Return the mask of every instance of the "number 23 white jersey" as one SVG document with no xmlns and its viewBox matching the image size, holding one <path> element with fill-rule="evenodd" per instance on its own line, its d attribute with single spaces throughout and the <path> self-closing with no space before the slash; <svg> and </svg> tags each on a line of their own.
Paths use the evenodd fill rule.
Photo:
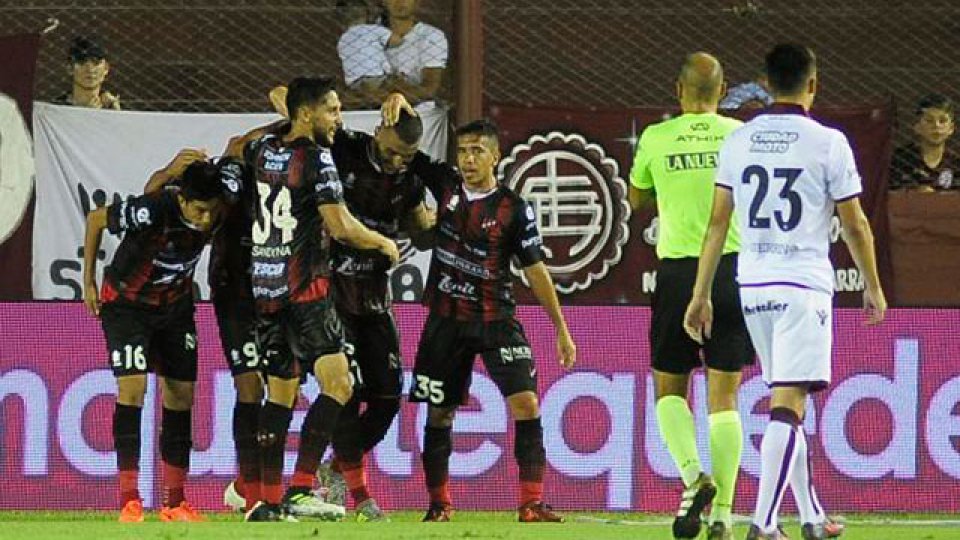
<svg viewBox="0 0 960 540">
<path fill-rule="evenodd" d="M 800 107 L 776 105 L 770 114 L 761 114 L 729 135 L 720 151 L 716 185 L 732 191 L 735 211 L 741 233 L 741 250 L 738 263 L 738 281 L 741 285 L 790 284 L 833 293 L 833 271 L 829 258 L 829 231 L 836 203 L 858 196 L 862 189 L 852 150 L 845 136 L 838 130 L 826 127 L 805 115 Z"/>
</svg>

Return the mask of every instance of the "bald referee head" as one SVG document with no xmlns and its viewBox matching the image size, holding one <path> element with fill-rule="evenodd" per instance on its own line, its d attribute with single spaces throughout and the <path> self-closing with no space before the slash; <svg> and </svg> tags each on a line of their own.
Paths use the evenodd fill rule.
<svg viewBox="0 0 960 540">
<path fill-rule="evenodd" d="M 677 94 L 683 113 L 689 113 L 716 112 L 718 103 L 726 91 L 722 66 L 717 58 L 707 52 L 696 52 L 687 56 L 681 68 L 677 83 Z"/>
</svg>

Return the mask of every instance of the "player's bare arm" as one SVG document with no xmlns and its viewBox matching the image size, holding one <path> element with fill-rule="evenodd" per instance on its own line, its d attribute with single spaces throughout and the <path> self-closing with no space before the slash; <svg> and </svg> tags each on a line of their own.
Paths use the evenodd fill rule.
<svg viewBox="0 0 960 540">
<path fill-rule="evenodd" d="M 325 227 L 335 240 L 359 249 L 376 249 L 388 257 L 393 265 L 399 261 L 400 255 L 395 242 L 366 227 L 351 214 L 345 204 L 322 204 L 318 208 Z"/>
<path fill-rule="evenodd" d="M 842 237 L 847 245 L 856 265 L 865 279 L 864 302 L 867 318 L 867 324 L 873 325 L 880 323 L 884 319 L 887 303 L 879 280 L 874 247 L 874 238 L 868 220 L 863 211 L 858 198 L 853 198 L 836 204 L 842 228 Z"/>
<path fill-rule="evenodd" d="M 95 317 L 99 317 L 100 309 L 100 303 L 98 295 L 98 286 L 96 280 L 96 256 L 100 248 L 103 230 L 107 227 L 107 207 L 100 207 L 88 213 L 86 220 L 86 228 L 84 246 L 84 303 L 88 311 Z"/>
<path fill-rule="evenodd" d="M 441 86 L 443 77 L 444 69 L 440 68 L 426 68 L 422 70 L 422 76 L 421 83 L 415 84 L 409 82 L 401 77 L 391 78 L 388 83 L 394 91 L 411 97 L 414 101 L 419 102 L 434 99 L 438 92 Z"/>
<path fill-rule="evenodd" d="M 654 206 L 656 202 L 656 197 L 653 189 L 640 189 L 631 185 L 628 192 L 628 200 L 632 210 L 635 211 L 645 208 Z"/>
<path fill-rule="evenodd" d="M 172 180 L 182 175 L 184 171 L 192 162 L 208 160 L 208 157 L 205 149 L 197 149 L 187 148 L 179 151 L 175 157 L 165 167 L 154 172 L 150 177 L 144 188 L 144 194 L 148 194 L 156 192 L 160 190 Z"/>
<path fill-rule="evenodd" d="M 727 235 L 734 206 L 732 193 L 729 189 L 716 187 L 714 196 L 711 216 L 698 264 L 697 275 L 691 298 L 684 317 L 684 328 L 692 339 L 702 344 L 705 338 L 710 338 L 713 318 L 711 296 L 712 286 Z"/>
<path fill-rule="evenodd" d="M 539 262 L 522 269 L 534 295 L 547 312 L 557 332 L 557 352 L 562 366 L 567 369 L 571 369 L 576 361 L 576 346 L 570 334 L 560 306 L 553 281 L 544 262 Z"/>
</svg>

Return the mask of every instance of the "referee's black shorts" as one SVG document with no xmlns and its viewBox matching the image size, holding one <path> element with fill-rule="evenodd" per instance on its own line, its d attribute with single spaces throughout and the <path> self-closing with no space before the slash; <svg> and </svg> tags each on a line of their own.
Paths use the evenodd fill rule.
<svg viewBox="0 0 960 540">
<path fill-rule="evenodd" d="M 732 253 L 721 256 L 712 291 L 713 321 L 711 337 L 701 346 L 688 336 L 683 327 L 683 318 L 691 297 L 696 275 L 698 258 L 663 259 L 657 273 L 657 282 L 652 301 L 652 319 L 650 331 L 652 366 L 657 371 L 675 374 L 686 374 L 703 365 L 716 370 L 730 372 L 740 371 L 745 365 L 754 363 L 755 353 L 743 318 L 736 276 L 737 255 Z"/>
</svg>

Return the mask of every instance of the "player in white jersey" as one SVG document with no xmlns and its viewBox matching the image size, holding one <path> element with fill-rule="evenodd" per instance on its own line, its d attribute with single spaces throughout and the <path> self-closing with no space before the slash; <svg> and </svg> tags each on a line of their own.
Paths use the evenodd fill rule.
<svg viewBox="0 0 960 540">
<path fill-rule="evenodd" d="M 772 388 L 771 415 L 761 446 L 761 477 L 755 513 L 747 540 L 782 539 L 776 518 L 788 482 L 798 502 L 804 540 L 827 538 L 826 519 L 813 494 L 805 436 L 801 426 L 807 395 L 829 385 L 832 336 L 832 268 L 828 257 L 830 224 L 835 208 L 840 217 L 844 238 L 856 263 L 865 278 L 864 304 L 869 325 L 883 320 L 886 304 L 877 273 L 872 231 L 857 199 L 862 187 L 849 143 L 841 132 L 821 125 L 806 115 L 815 97 L 817 83 L 815 57 L 808 47 L 789 44 L 776 46 L 766 57 L 767 75 L 777 103 L 727 137 L 720 154 L 711 222 L 705 239 L 693 295 L 685 316 L 685 328 L 696 341 L 710 336 L 713 315 L 710 300 L 711 287 L 734 208 L 742 236 L 738 272 L 742 306 L 749 333 L 759 356 L 764 380 Z"/>
</svg>

